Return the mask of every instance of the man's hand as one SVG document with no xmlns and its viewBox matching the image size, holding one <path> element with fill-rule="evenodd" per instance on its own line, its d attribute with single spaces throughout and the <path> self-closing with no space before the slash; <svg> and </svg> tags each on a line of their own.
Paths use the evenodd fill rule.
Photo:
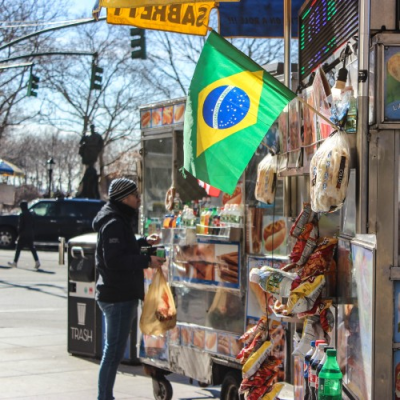
<svg viewBox="0 0 400 400">
<path fill-rule="evenodd" d="M 159 235 L 157 234 L 150 234 L 146 239 L 147 243 L 150 245 L 156 245 L 160 243 L 161 239 Z"/>
<path fill-rule="evenodd" d="M 156 268 L 161 267 L 164 262 L 165 262 L 165 258 L 163 258 L 156 256 L 151 256 L 151 260 L 149 264 L 149 267 L 152 268 Z"/>
</svg>

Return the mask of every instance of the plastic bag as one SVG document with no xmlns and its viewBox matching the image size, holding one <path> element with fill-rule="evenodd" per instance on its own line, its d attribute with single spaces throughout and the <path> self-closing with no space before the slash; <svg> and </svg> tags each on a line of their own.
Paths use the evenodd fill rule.
<svg viewBox="0 0 400 400">
<path fill-rule="evenodd" d="M 277 157 L 269 154 L 259 163 L 257 171 L 257 178 L 255 190 L 255 198 L 259 201 L 269 204 L 274 203 L 276 185 L 277 173 Z"/>
<path fill-rule="evenodd" d="M 150 335 L 159 336 L 176 326 L 176 309 L 171 290 L 162 272 L 161 268 L 158 268 L 150 285 L 143 304 L 142 314 L 140 320 L 140 328 L 143 334 Z"/>
<path fill-rule="evenodd" d="M 334 212 L 342 206 L 346 196 L 349 178 L 349 173 L 350 153 L 348 140 L 346 132 L 338 131 L 336 133 L 325 140 L 314 155 L 311 161 L 310 168 L 310 186 L 311 207 L 314 212 Z"/>
</svg>

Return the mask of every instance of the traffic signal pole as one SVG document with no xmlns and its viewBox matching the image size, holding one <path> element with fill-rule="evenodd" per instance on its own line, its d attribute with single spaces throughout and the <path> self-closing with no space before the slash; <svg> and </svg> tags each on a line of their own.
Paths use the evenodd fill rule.
<svg viewBox="0 0 400 400">
<path fill-rule="evenodd" d="M 81 21 L 63 25 L 48 28 L 38 31 L 32 33 L 21 37 L 2 45 L 0 45 L 0 50 L 2 50 L 22 41 L 39 35 L 45 33 L 52 31 L 58 30 L 75 26 L 83 25 L 85 24 L 106 20 L 106 17 L 99 17 L 97 20 L 93 18 L 86 20 Z"/>
<path fill-rule="evenodd" d="M 88 52 L 69 52 L 55 51 L 51 51 L 53 52 L 32 53 L 19 56 L 12 57 L 5 59 L 0 60 L 0 63 L 2 63 L 10 61 L 14 61 L 19 59 L 35 57 L 42 56 L 63 55 L 68 55 L 89 56 L 96 56 L 94 55 L 98 53 Z"/>
</svg>

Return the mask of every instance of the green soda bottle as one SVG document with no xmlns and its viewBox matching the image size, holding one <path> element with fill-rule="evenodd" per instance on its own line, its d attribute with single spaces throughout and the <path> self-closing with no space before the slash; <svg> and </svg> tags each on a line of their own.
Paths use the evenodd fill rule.
<svg viewBox="0 0 400 400">
<path fill-rule="evenodd" d="M 342 377 L 343 377 L 336 359 L 336 349 L 328 349 L 326 353 L 327 357 L 326 361 L 321 370 L 319 375 L 318 388 L 318 400 L 342 400 Z"/>
</svg>

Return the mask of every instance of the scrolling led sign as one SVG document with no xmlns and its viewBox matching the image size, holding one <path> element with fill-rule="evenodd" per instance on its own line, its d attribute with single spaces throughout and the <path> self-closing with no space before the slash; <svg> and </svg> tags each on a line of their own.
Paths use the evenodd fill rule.
<svg viewBox="0 0 400 400">
<path fill-rule="evenodd" d="M 299 53 L 300 77 L 304 79 L 315 68 L 323 62 L 337 49 L 344 43 L 350 39 L 358 30 L 358 0 L 311 0 L 304 5 L 299 14 Z"/>
</svg>

